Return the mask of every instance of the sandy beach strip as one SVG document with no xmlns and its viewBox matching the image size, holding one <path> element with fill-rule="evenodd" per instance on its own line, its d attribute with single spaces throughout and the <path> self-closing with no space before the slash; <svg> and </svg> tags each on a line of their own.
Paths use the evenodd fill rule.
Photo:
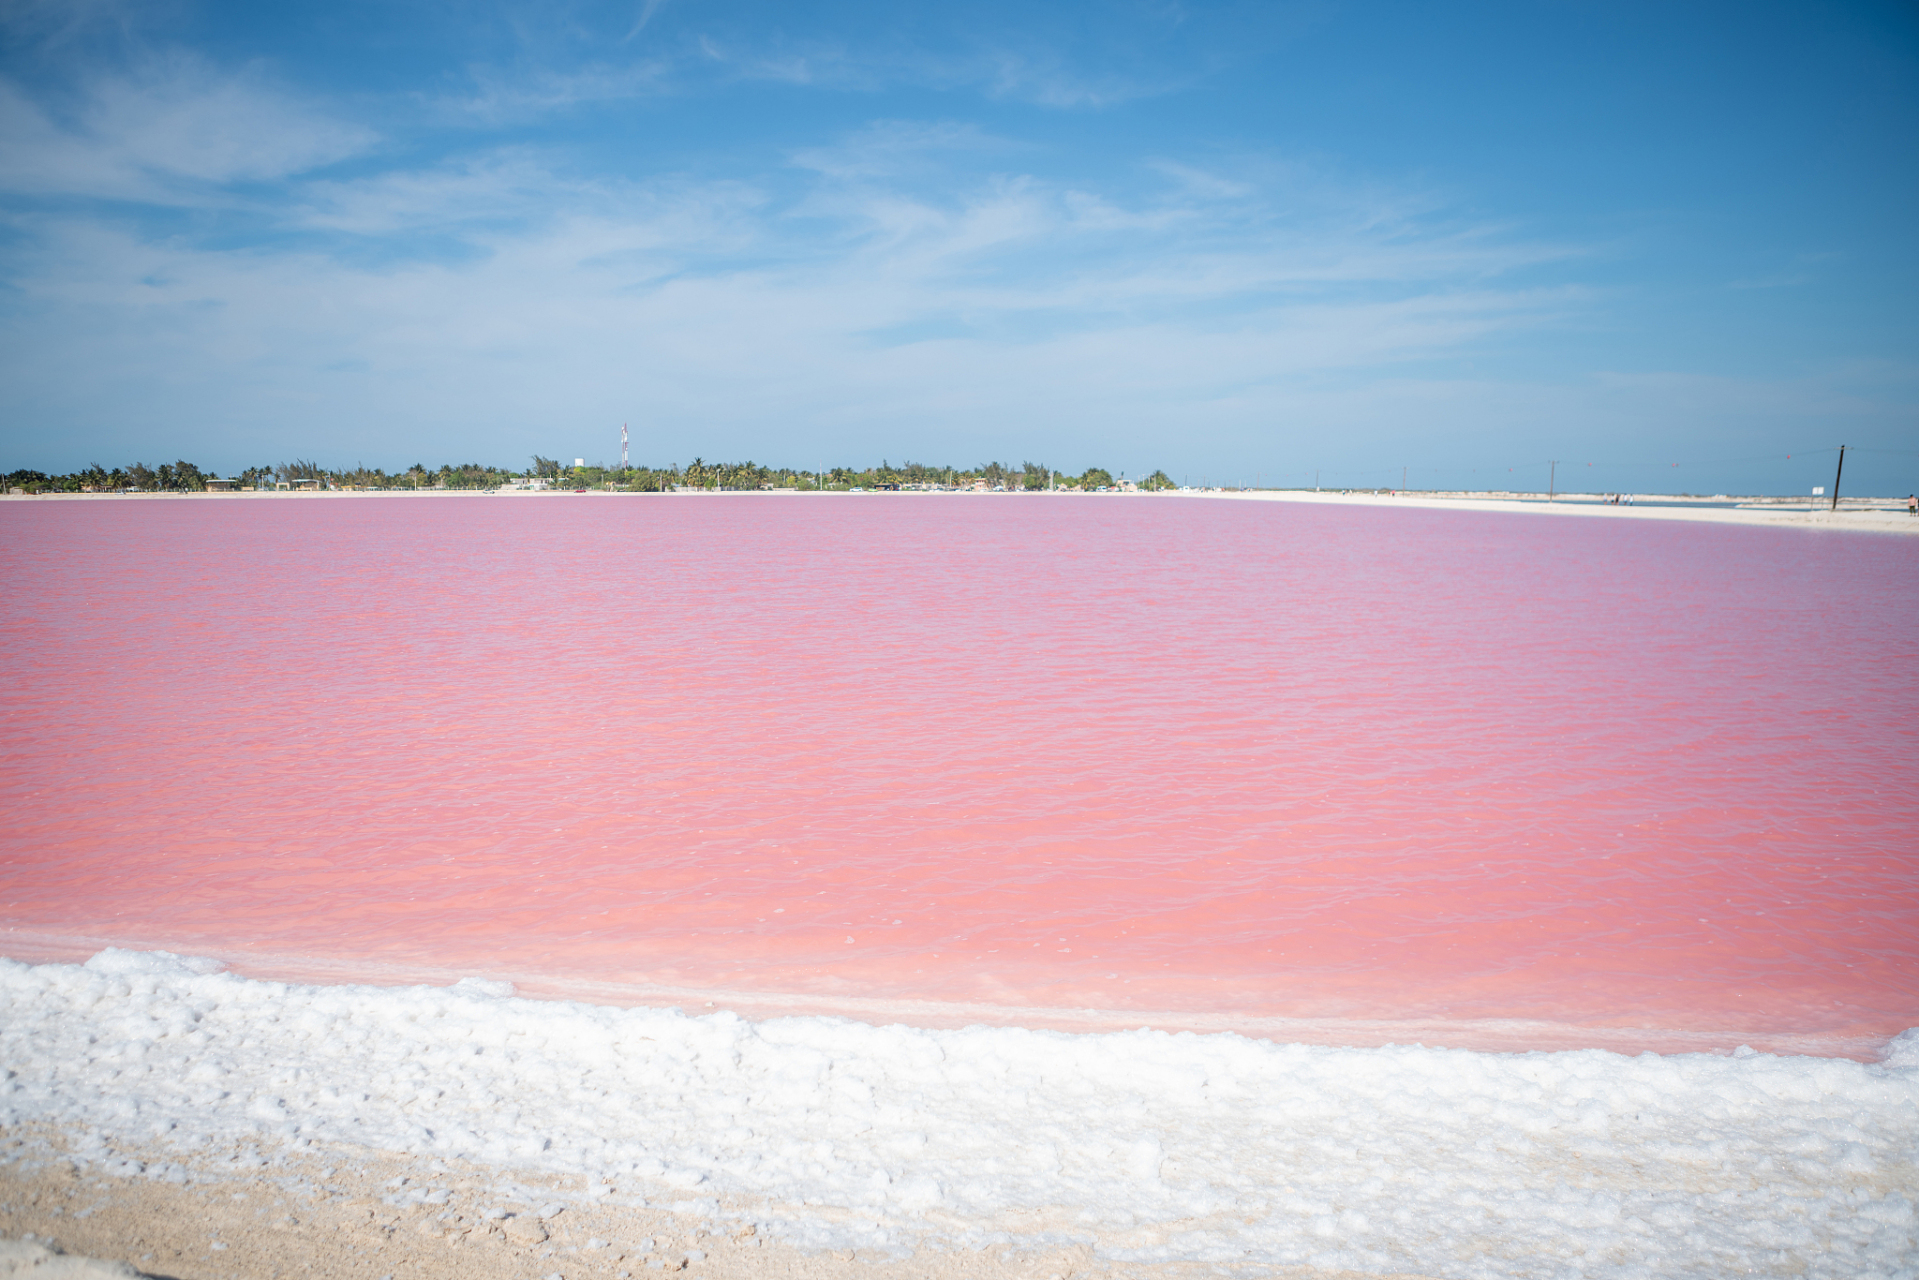
<svg viewBox="0 0 1919 1280">
<path fill-rule="evenodd" d="M 1919 535 L 1919 521 L 1891 499 L 1843 499 L 1835 510 L 1803 500 L 1753 499 L 1700 500 L 1700 505 L 1655 505 L 1680 500 L 1640 494 L 1636 503 L 1615 505 L 1600 495 L 1562 494 L 1550 501 L 1544 494 L 1436 493 L 1424 492 L 1367 493 L 1291 491 L 1220 491 L 1190 495 L 1222 500 L 1459 511 L 1638 521 L 1652 520 L 1801 529 Z"/>
<path fill-rule="evenodd" d="M 68 1255 L 126 1264 L 137 1274 L 181 1280 L 378 1280 L 618 1280 L 669 1274 L 725 1280 L 855 1276 L 868 1280 L 1174 1280 L 1207 1275 L 1285 1280 L 1356 1280 L 1362 1273 L 1259 1263 L 1123 1263 L 1097 1258 L 1091 1246 L 965 1248 L 928 1241 L 915 1248 L 803 1250 L 762 1230 L 767 1218 L 835 1210 L 724 1199 L 661 1198 L 662 1189 L 343 1146 L 293 1147 L 262 1138 L 192 1150 L 111 1141 L 85 1128 L 26 1124 L 0 1135 L 0 1237 Z M 0 1252 L 0 1278 L 11 1274 Z M 53 1276 L 22 1267 L 21 1275 Z"/>
</svg>

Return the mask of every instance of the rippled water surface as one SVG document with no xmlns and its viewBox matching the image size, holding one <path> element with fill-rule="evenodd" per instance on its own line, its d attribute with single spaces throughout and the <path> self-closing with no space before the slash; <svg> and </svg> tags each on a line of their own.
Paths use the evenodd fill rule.
<svg viewBox="0 0 1919 1280">
<path fill-rule="evenodd" d="M 1919 543 L 1903 538 L 1673 523 L 1155 498 L 738 496 L 19 502 L 3 507 L 6 850 L 0 916 L 17 931 L 333 960 L 831 996 L 1338 1018 L 1539 1019 L 1570 1024 L 1885 1035 L 1919 1021 Z"/>
</svg>

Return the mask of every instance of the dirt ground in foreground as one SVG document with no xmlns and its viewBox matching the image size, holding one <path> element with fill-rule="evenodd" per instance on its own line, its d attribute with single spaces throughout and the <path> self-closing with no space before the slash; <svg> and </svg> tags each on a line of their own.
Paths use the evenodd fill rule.
<svg viewBox="0 0 1919 1280">
<path fill-rule="evenodd" d="M 1271 1277 L 1275 1280 L 1361 1280 L 1357 1274 L 1261 1264 L 1136 1264 L 1101 1260 L 1085 1245 L 1053 1250 L 922 1248 L 903 1258 L 893 1251 L 804 1251 L 779 1241 L 754 1221 L 750 1206 L 704 1200 L 691 1212 L 642 1203 L 612 1187 L 595 1196 L 585 1181 L 355 1149 L 288 1150 L 257 1143 L 195 1152 L 85 1148 L 85 1138 L 46 1126 L 0 1131 L 0 1239 L 47 1242 L 65 1253 L 128 1263 L 142 1274 L 173 1280 L 548 1280 L 746 1280 L 749 1276 L 881 1280 L 1176 1280 L 1205 1276 Z M 427 1189 L 437 1203 L 397 1205 L 390 1201 Z"/>
</svg>

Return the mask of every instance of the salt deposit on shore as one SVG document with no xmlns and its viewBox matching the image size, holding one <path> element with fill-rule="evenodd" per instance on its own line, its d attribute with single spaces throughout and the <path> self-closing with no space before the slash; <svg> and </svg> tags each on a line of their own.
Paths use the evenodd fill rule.
<svg viewBox="0 0 1919 1280">
<path fill-rule="evenodd" d="M 730 1238 L 748 1222 L 775 1248 L 934 1260 L 985 1247 L 1030 1258 L 1082 1256 L 1088 1269 L 1200 1264 L 1214 1272 L 1290 1267 L 1461 1276 L 1789 1275 L 1863 1277 L 1919 1274 L 1912 1201 L 1919 1197 L 1919 1033 L 1899 1037 L 1884 1064 L 1752 1054 L 1625 1057 L 1596 1050 L 1503 1055 L 1410 1047 L 1352 1050 L 1146 1031 L 1093 1035 L 1001 1028 L 921 1030 L 810 1017 L 764 1020 L 516 999 L 501 983 L 390 989 L 255 982 L 166 954 L 107 950 L 84 965 L 0 963 L 0 1045 L 8 1071 L 0 1106 L 10 1131 L 38 1125 L 71 1137 L 78 1178 L 194 1185 L 207 1154 L 252 1142 L 268 1163 L 352 1147 L 410 1163 L 420 1181 L 390 1188 L 370 1211 L 431 1234 L 483 1222 L 500 1183 L 454 1188 L 455 1165 L 541 1186 L 569 1214 L 613 1197 L 632 1212 L 675 1213 Z"/>
</svg>

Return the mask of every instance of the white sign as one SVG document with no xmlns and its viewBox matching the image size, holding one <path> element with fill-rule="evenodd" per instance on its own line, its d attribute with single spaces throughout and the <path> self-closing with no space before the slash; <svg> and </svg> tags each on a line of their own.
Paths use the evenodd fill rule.
<svg viewBox="0 0 1919 1280">
<path fill-rule="evenodd" d="M 1812 496 L 1823 496 L 1825 492 L 1824 486 L 1815 486 L 1812 490 Z"/>
<path fill-rule="evenodd" d="M 579 467 L 584 467 L 584 458 L 576 458 L 574 466 Z"/>
</svg>

